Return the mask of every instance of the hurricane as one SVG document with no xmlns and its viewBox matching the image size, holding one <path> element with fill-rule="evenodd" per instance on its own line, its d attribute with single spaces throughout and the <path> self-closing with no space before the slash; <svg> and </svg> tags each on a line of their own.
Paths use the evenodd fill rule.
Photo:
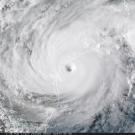
<svg viewBox="0 0 135 135">
<path fill-rule="evenodd" d="M 20 0 L 1 0 L 0 3 L 0 132 L 50 133 L 67 133 L 78 132 L 82 133 L 99 132 L 134 132 L 135 120 L 135 97 L 134 93 L 135 81 L 135 49 L 134 40 L 135 36 L 134 27 L 135 18 L 134 14 L 135 8 L 133 0 L 58 0 L 38 0 L 40 1 L 30 0 L 26 1 Z"/>
</svg>

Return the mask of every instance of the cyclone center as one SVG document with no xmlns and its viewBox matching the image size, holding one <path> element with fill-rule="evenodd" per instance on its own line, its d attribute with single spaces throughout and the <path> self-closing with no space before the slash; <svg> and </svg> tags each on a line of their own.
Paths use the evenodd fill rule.
<svg viewBox="0 0 135 135">
<path fill-rule="evenodd" d="M 70 64 L 66 64 L 65 67 L 66 72 L 70 73 L 74 72 L 75 69 L 76 71 L 76 65 L 72 63 L 68 63 Z"/>
</svg>

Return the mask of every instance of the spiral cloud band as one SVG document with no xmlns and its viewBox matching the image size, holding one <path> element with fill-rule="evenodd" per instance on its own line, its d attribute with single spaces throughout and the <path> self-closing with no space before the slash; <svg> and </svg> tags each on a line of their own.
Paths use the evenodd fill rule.
<svg viewBox="0 0 135 135">
<path fill-rule="evenodd" d="M 128 3 L 128 10 L 126 7 L 121 1 L 117 3 L 104 0 L 64 0 L 43 0 L 39 1 L 32 1 L 27 3 L 23 2 L 21 5 L 18 1 L 14 1 L 13 5 L 13 11 L 9 12 L 3 9 L 1 15 L 3 20 L 1 21 L 0 42 L 1 47 L 0 52 L 0 61 L 1 93 L 6 100 L 8 100 L 8 104 L 5 108 L 8 115 L 13 113 L 14 117 L 12 121 L 18 122 L 19 125 L 22 121 L 42 124 L 38 127 L 37 132 L 50 132 L 54 131 L 61 132 L 70 132 L 77 131 L 77 127 L 84 127 L 93 122 L 93 117 L 108 106 L 113 105 L 122 98 L 125 93 L 129 96 L 132 93 L 134 77 L 134 67 L 133 63 L 129 63 L 129 59 L 134 58 L 134 53 L 135 49 L 134 44 L 134 33 L 133 24 L 134 20 L 132 2 Z M 21 131 L 35 132 L 33 128 L 25 129 L 25 126 Z M 16 131 L 19 127 L 15 127 L 11 130 Z M 18 10 L 14 10 L 14 8 L 18 6 Z M 2 102 L 0 107 L 3 108 Z"/>
</svg>

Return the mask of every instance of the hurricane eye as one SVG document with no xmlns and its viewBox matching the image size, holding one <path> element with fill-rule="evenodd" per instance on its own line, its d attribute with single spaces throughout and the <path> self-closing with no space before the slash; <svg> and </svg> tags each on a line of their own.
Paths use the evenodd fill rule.
<svg viewBox="0 0 135 135">
<path fill-rule="evenodd" d="M 64 66 L 66 67 L 65 68 L 66 72 L 70 72 L 69 73 L 74 71 L 75 69 L 75 65 L 73 64 L 68 64 Z"/>
</svg>

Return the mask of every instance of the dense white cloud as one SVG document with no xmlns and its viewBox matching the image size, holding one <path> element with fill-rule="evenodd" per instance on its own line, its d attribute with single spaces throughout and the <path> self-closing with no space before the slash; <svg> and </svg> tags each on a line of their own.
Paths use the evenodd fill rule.
<svg viewBox="0 0 135 135">
<path fill-rule="evenodd" d="M 113 104 L 122 97 L 127 89 L 132 93 L 133 85 L 133 78 L 132 73 L 135 67 L 131 68 L 127 63 L 129 58 L 134 58 L 134 53 L 135 49 L 134 44 L 134 30 L 132 24 L 134 21 L 133 13 L 134 9 L 130 3 L 117 3 L 113 2 L 96 0 L 96 1 L 81 0 L 71 1 L 50 1 L 44 0 L 37 3 L 31 1 L 22 4 L 18 2 L 14 2 L 13 9 L 9 13 L 8 8 L 1 12 L 1 24 L 0 39 L 1 45 L 0 56 L 0 68 L 1 78 L 5 81 L 5 85 L 1 83 L 2 92 L 8 97 L 12 105 L 12 109 L 19 113 L 20 117 L 30 121 L 43 122 L 47 124 L 51 121 L 56 121 L 56 125 L 67 128 L 67 130 L 79 124 L 84 125 L 91 120 L 93 116 L 104 109 L 107 106 Z M 27 94 L 32 95 L 28 101 L 24 98 Z M 38 98 L 34 99 L 33 94 L 35 94 Z"/>
</svg>

